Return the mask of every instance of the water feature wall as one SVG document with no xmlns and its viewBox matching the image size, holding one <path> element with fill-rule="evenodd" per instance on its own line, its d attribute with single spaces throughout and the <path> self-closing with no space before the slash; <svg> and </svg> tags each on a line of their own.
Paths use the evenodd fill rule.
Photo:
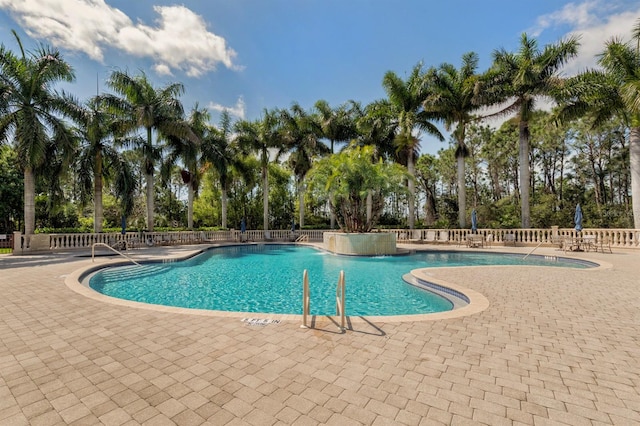
<svg viewBox="0 0 640 426">
<path fill-rule="evenodd" d="M 354 255 L 387 255 L 396 253 L 396 234 L 391 232 L 385 233 L 352 233 L 330 232 L 325 232 L 323 235 L 324 246 L 326 250 L 339 254 Z"/>
</svg>

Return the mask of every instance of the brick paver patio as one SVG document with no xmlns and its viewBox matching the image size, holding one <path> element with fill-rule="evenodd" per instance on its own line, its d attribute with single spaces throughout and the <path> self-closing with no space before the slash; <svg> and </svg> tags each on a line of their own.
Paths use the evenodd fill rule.
<svg viewBox="0 0 640 426">
<path fill-rule="evenodd" d="M 355 319 L 343 335 L 328 318 L 316 318 L 315 329 L 301 330 L 299 321 L 288 320 L 263 326 L 251 326 L 237 318 L 163 312 L 105 303 L 79 294 L 65 286 L 65 277 L 92 261 L 63 254 L 43 256 L 0 256 L 0 425 L 106 424 L 193 425 L 207 424 L 290 425 L 424 424 L 551 425 L 640 424 L 640 252 L 618 250 L 613 254 L 583 253 L 584 258 L 601 259 L 611 265 L 595 270 L 534 267 L 482 267 L 433 270 L 432 276 L 481 292 L 490 302 L 488 309 L 470 316 L 441 320 L 391 322 Z M 557 251 L 538 249 L 543 253 L 558 255 Z"/>
</svg>

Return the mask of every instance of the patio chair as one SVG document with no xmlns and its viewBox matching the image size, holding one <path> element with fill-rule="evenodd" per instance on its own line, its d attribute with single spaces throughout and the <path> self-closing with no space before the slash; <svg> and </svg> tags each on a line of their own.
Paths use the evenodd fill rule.
<svg viewBox="0 0 640 426">
<path fill-rule="evenodd" d="M 141 244 L 140 239 L 137 237 L 133 237 L 128 241 L 127 242 L 127 248 L 135 249 L 136 248 L 140 248 Z"/>
<path fill-rule="evenodd" d="M 486 238 L 485 243 L 486 247 L 490 248 L 491 247 L 494 240 L 494 238 L 493 234 L 490 233 L 486 235 Z"/>
<path fill-rule="evenodd" d="M 585 251 L 597 250 L 596 243 L 596 235 L 587 235 L 582 238 L 582 240 L 583 246 Z"/>
<path fill-rule="evenodd" d="M 127 249 L 127 242 L 124 240 L 117 239 L 113 237 L 111 237 L 110 236 L 108 245 L 112 248 L 119 251 L 122 251 Z"/>
<path fill-rule="evenodd" d="M 557 235 L 558 236 L 554 236 L 551 238 L 551 242 L 553 245 L 557 245 L 559 249 L 563 249 L 564 245 L 565 238 L 563 236 Z"/>
<path fill-rule="evenodd" d="M 596 253 L 599 249 L 603 254 L 607 249 L 609 253 L 612 253 L 611 244 L 611 240 L 609 236 L 603 236 L 601 237 L 596 239 L 594 246 Z"/>
<path fill-rule="evenodd" d="M 505 246 L 508 244 L 510 244 L 514 246 L 515 248 L 516 244 L 516 241 L 515 234 L 511 233 L 508 233 L 504 235 L 503 241 Z"/>
</svg>

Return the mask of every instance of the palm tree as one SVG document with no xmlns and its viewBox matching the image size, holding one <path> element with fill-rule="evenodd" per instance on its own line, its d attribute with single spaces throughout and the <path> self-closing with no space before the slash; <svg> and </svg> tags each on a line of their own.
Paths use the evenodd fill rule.
<svg viewBox="0 0 640 426">
<path fill-rule="evenodd" d="M 180 159 L 185 167 L 180 172 L 183 182 L 187 187 L 188 192 L 187 213 L 187 228 L 193 230 L 193 204 L 195 195 L 200 183 L 200 172 L 199 168 L 201 161 L 201 141 L 207 137 L 210 130 L 209 122 L 210 116 L 208 110 L 200 108 L 198 103 L 196 103 L 190 113 L 187 122 L 197 139 L 182 138 L 174 136 L 169 136 L 166 141 L 167 148 L 169 152 L 162 164 L 161 173 L 164 181 L 169 181 L 173 167 Z"/>
<path fill-rule="evenodd" d="M 594 128 L 603 125 L 614 115 L 619 116 L 629 128 L 629 148 L 633 221 L 635 229 L 640 229 L 640 18 L 632 30 L 632 40 L 627 43 L 615 38 L 608 41 L 603 52 L 600 56 L 599 62 L 604 70 L 589 70 L 569 80 L 559 115 L 564 121 L 588 114 Z"/>
<path fill-rule="evenodd" d="M 217 172 L 221 190 L 221 228 L 227 229 L 228 197 L 228 192 L 232 177 L 231 172 L 232 167 L 239 166 L 240 161 L 236 147 L 233 143 L 232 138 L 232 134 L 233 126 L 231 121 L 231 117 L 228 111 L 224 110 L 221 115 L 219 128 L 213 128 L 209 134 L 202 140 L 202 151 L 203 161 L 212 166 Z"/>
<path fill-rule="evenodd" d="M 332 210 L 336 214 L 341 229 L 346 232 L 369 232 L 375 225 L 383 210 L 385 197 L 406 190 L 403 182 L 406 178 L 406 170 L 401 165 L 391 162 L 375 161 L 375 148 L 370 145 L 363 147 L 353 144 L 338 154 L 323 158 L 315 164 L 309 173 L 309 186 L 315 198 L 323 199 L 327 197 Z M 368 199 L 371 199 L 372 207 L 368 207 Z"/>
<path fill-rule="evenodd" d="M 103 178 L 112 176 L 127 181 L 134 179 L 130 176 L 122 176 L 130 171 L 117 149 L 114 148 L 116 131 L 113 116 L 107 112 L 101 96 L 95 96 L 88 101 L 84 107 L 79 107 L 73 117 L 80 127 L 76 129 L 81 144 L 76 156 L 75 167 L 82 198 L 86 199 L 93 191 L 94 209 L 94 233 L 102 232 L 103 212 Z M 116 193 L 116 197 L 123 199 L 134 194 L 124 194 Z"/>
<path fill-rule="evenodd" d="M 304 226 L 304 179 L 307 173 L 311 168 L 314 157 L 329 153 L 329 147 L 319 142 L 320 130 L 317 125 L 309 114 L 303 110 L 299 104 L 294 103 L 289 110 L 280 110 L 280 117 L 282 124 L 281 133 L 284 146 L 281 151 L 286 151 L 290 153 L 289 162 L 292 167 L 296 180 L 296 185 L 299 197 L 299 223 L 300 227 Z"/>
<path fill-rule="evenodd" d="M 396 128 L 394 119 L 388 114 L 390 107 L 388 101 L 383 100 L 374 102 L 366 106 L 363 111 L 359 111 L 355 119 L 358 135 L 355 142 L 360 146 L 370 145 L 374 147 L 374 153 L 376 161 L 381 158 L 387 160 L 391 159 L 400 163 L 397 151 L 394 146 Z"/>
<path fill-rule="evenodd" d="M 387 112 L 394 120 L 393 125 L 395 129 L 395 146 L 405 160 L 410 177 L 408 181 L 408 198 L 409 210 L 408 225 L 411 230 L 415 225 L 415 160 L 419 146 L 419 133 L 414 135 L 414 130 L 423 131 L 436 137 L 440 140 L 444 139 L 437 127 L 429 121 L 439 116 L 423 109 L 423 104 L 429 94 L 427 85 L 422 70 L 422 64 L 417 64 L 405 82 L 393 72 L 389 71 L 385 74 L 382 83 L 388 97 Z"/>
<path fill-rule="evenodd" d="M 316 115 L 321 132 L 321 137 L 330 141 L 330 152 L 334 154 L 334 144 L 340 142 L 347 142 L 358 135 L 355 127 L 355 123 L 352 112 L 358 105 L 353 101 L 351 101 L 352 108 L 350 109 L 347 103 L 341 105 L 335 108 L 331 108 L 327 101 L 323 100 L 319 100 L 315 104 Z"/>
<path fill-rule="evenodd" d="M 425 109 L 436 113 L 441 116 L 448 132 L 454 126 L 453 136 L 457 143 L 456 151 L 458 190 L 458 218 L 460 228 L 466 228 L 466 196 L 465 173 L 465 159 L 468 155 L 468 149 L 465 143 L 466 130 L 467 126 L 473 119 L 472 112 L 478 108 L 474 102 L 474 91 L 478 76 L 476 72 L 478 61 L 478 55 L 472 51 L 463 55 L 462 64 L 459 70 L 452 65 L 447 63 L 441 65 L 437 70 L 433 69 L 427 74 L 432 92 L 428 97 L 424 104 Z"/>
<path fill-rule="evenodd" d="M 321 137 L 330 140 L 330 153 L 334 154 L 334 145 L 338 142 L 347 142 L 356 137 L 357 133 L 355 117 L 360 110 L 359 104 L 354 101 L 350 101 L 332 109 L 326 100 L 320 100 L 315 103 L 314 107 L 316 111 L 316 118 L 321 131 Z M 333 229 L 335 222 L 335 215 L 332 210 L 330 213 L 330 228 Z M 351 108 L 348 107 L 350 102 Z"/>
<path fill-rule="evenodd" d="M 482 82 L 476 86 L 476 93 L 481 104 L 501 104 L 502 106 L 497 114 L 510 114 L 517 111 L 519 126 L 519 152 L 521 215 L 521 227 L 530 228 L 530 163 L 529 122 L 535 109 L 536 102 L 541 97 L 550 97 L 557 93 L 564 81 L 559 75 L 559 71 L 566 62 L 577 55 L 579 43 L 577 38 L 573 37 L 547 46 L 541 51 L 536 40 L 522 33 L 520 47 L 517 53 L 508 52 L 503 49 L 493 52 L 493 65 L 483 78 Z"/>
<path fill-rule="evenodd" d="M 149 231 L 153 231 L 154 221 L 154 181 L 155 165 L 161 155 L 154 144 L 153 131 L 157 132 L 156 139 L 172 137 L 185 138 L 197 143 L 197 139 L 183 117 L 183 106 L 177 97 L 184 92 L 183 84 L 173 83 L 158 89 L 154 88 L 144 73 L 134 77 L 130 76 L 126 72 L 114 71 L 109 78 L 108 84 L 120 97 L 112 95 L 105 95 L 105 100 L 111 108 L 117 111 L 121 120 L 120 125 L 122 131 L 135 132 L 142 127 L 146 133 L 142 148 L 144 155 L 144 170 L 146 178 L 147 218 L 147 227 Z"/>
<path fill-rule="evenodd" d="M 0 141 L 4 141 L 13 136 L 19 163 L 24 175 L 24 209 L 25 231 L 26 236 L 33 234 L 35 229 L 35 176 L 40 174 L 45 164 L 54 160 L 46 157 L 53 147 L 65 155 L 73 152 L 74 137 L 61 118 L 73 111 L 73 101 L 63 93 L 56 92 L 52 87 L 59 82 L 70 82 L 74 80 L 74 73 L 69 64 L 65 62 L 58 51 L 42 45 L 30 55 L 25 54 L 21 41 L 15 31 L 13 32 L 20 49 L 20 56 L 16 55 L 4 46 L 0 44 L 0 108 L 2 115 L 0 119 Z"/>
<path fill-rule="evenodd" d="M 268 172 L 271 155 L 271 151 L 281 147 L 279 132 L 279 121 L 278 112 L 274 110 L 265 110 L 261 119 L 252 122 L 243 120 L 236 123 L 235 128 L 240 149 L 246 152 L 257 152 L 261 167 L 261 175 L 263 182 L 263 229 L 266 235 L 269 228 L 269 177 Z"/>
</svg>

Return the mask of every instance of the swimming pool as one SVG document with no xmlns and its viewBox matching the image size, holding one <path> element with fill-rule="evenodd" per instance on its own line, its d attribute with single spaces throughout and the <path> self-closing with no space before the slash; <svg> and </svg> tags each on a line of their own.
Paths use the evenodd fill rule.
<svg viewBox="0 0 640 426">
<path fill-rule="evenodd" d="M 531 256 L 523 261 L 521 255 L 449 252 L 417 252 L 409 255 L 372 257 L 339 256 L 308 247 L 281 245 L 258 244 L 212 248 L 189 260 L 167 263 L 155 263 L 138 266 L 124 266 L 102 269 L 89 278 L 89 286 L 95 290 L 109 296 L 146 303 L 191 308 L 239 312 L 294 314 L 302 314 L 302 275 L 305 268 L 309 274 L 311 298 L 311 315 L 335 315 L 335 291 L 340 270 L 344 270 L 346 279 L 346 311 L 348 315 L 384 316 L 431 313 L 451 310 L 453 305 L 449 299 L 406 283 L 401 277 L 414 269 L 427 267 L 481 265 L 529 265 L 562 266 L 581 268 L 593 266 L 583 262 L 550 260 L 539 256 Z"/>
</svg>

